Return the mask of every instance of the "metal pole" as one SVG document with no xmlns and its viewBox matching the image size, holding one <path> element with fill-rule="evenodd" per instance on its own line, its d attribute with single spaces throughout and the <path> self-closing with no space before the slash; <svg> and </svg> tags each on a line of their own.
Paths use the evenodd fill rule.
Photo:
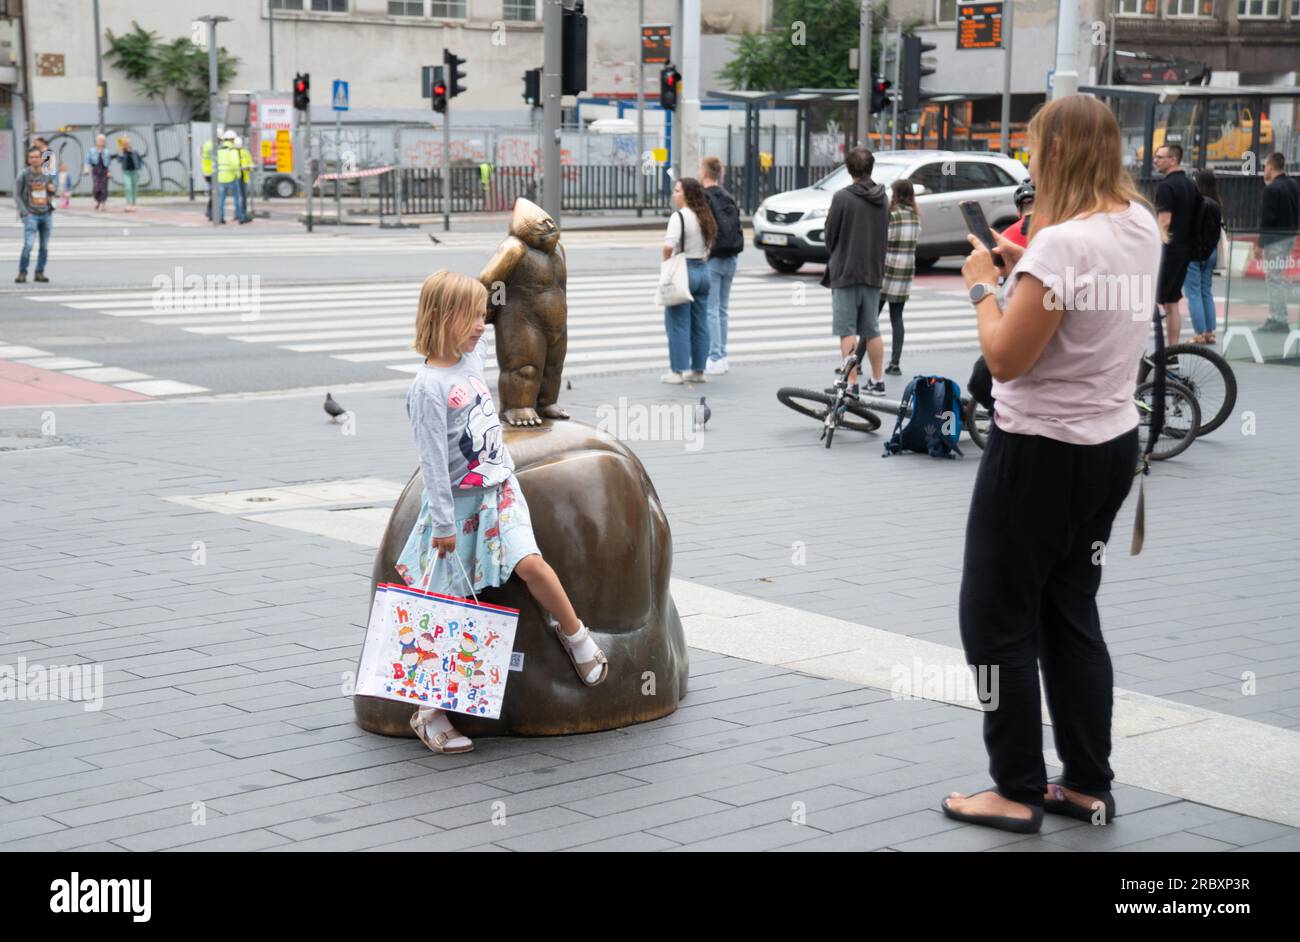
<svg viewBox="0 0 1300 942">
<path fill-rule="evenodd" d="M 97 106 L 97 134 L 104 134 L 104 114 L 103 99 L 100 91 L 103 81 L 101 46 L 101 37 L 99 0 L 95 0 L 93 7 L 95 42 L 96 78 L 97 82 L 96 90 Z M 214 34 L 215 25 L 210 26 L 210 40 Z"/>
<path fill-rule="evenodd" d="M 1003 35 L 1004 39 L 1004 71 L 1000 123 L 1001 123 L 1000 150 L 1005 155 L 1010 155 L 1010 118 L 1011 96 L 1013 16 L 1014 0 L 1008 0 L 1004 5 Z"/>
<path fill-rule="evenodd" d="M 677 109 L 669 115 L 669 147 L 671 175 L 674 182 L 682 177 L 682 124 L 683 94 L 679 84 L 677 91 Z M 674 7 L 674 18 L 670 43 L 670 61 L 680 64 L 684 41 L 684 29 L 683 0 L 676 0 Z M 672 184 L 668 187 L 671 193 Z"/>
<path fill-rule="evenodd" d="M 217 201 L 220 193 L 218 168 L 220 143 L 218 134 L 217 103 L 218 70 L 216 36 L 217 19 L 210 16 L 207 20 L 208 28 L 209 90 L 209 110 L 213 165 L 209 186 L 212 191 L 212 225 L 218 225 L 219 207 Z M 102 108 L 100 119 L 102 128 Z"/>
<path fill-rule="evenodd" d="M 644 52 L 640 35 L 641 28 L 645 21 L 645 0 L 638 0 L 638 74 L 637 97 L 637 157 L 638 163 L 637 182 L 637 216 L 642 217 L 642 209 L 645 203 L 645 182 L 646 178 L 644 152 L 644 101 L 645 73 Z"/>
<path fill-rule="evenodd" d="M 274 64 L 275 60 L 274 47 L 274 0 L 267 0 L 268 20 L 269 64 L 268 78 L 269 80 L 268 89 L 275 90 L 274 73 Z"/>
<path fill-rule="evenodd" d="M 396 225 L 400 228 L 402 224 L 401 214 L 402 192 L 402 183 L 400 161 L 400 128 L 395 126 L 393 131 L 394 139 L 394 157 L 393 162 L 394 190 Z"/>
<path fill-rule="evenodd" d="M 450 210 L 451 192 L 450 165 L 450 97 L 448 94 L 445 110 L 443 114 L 443 153 L 442 164 L 443 186 L 443 201 L 444 231 L 450 231 Z M 447 79 L 447 87 L 450 88 L 450 79 Z M 452 66 L 453 71 L 456 66 Z"/>
<path fill-rule="evenodd" d="M 1115 55 L 1116 45 L 1115 22 L 1115 13 L 1112 8 L 1109 18 L 1107 78 L 1107 84 L 1111 85 L 1115 85 Z"/>
<path fill-rule="evenodd" d="M 306 196 L 307 230 L 310 234 L 313 230 L 313 194 L 315 178 L 315 165 L 313 141 L 311 127 L 311 119 L 310 104 L 303 112 L 306 138 L 307 162 L 307 192 Z"/>
<path fill-rule="evenodd" d="M 335 193 L 336 225 L 342 225 L 341 201 L 341 175 L 343 168 L 341 141 L 341 111 L 336 110 L 336 164 Z"/>
<path fill-rule="evenodd" d="M 902 33 L 901 24 L 897 24 L 895 31 L 894 60 L 894 69 L 892 83 L 892 132 L 891 149 L 898 150 L 899 99 L 901 95 L 901 49 Z"/>
<path fill-rule="evenodd" d="M 865 145 L 868 141 L 869 125 L 869 109 L 872 78 L 871 52 L 872 32 L 872 0 L 860 0 L 860 28 L 859 32 L 858 73 L 857 135 L 859 144 Z"/>
<path fill-rule="evenodd" d="M 543 208 L 558 225 L 560 220 L 561 200 L 561 92 L 562 88 L 563 14 L 562 0 L 545 0 L 543 16 L 544 42 L 544 63 L 542 77 L 543 117 Z"/>
</svg>

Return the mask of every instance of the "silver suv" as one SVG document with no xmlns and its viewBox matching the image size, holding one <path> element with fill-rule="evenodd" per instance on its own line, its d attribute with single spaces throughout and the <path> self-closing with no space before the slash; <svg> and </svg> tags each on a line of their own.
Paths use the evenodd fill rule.
<svg viewBox="0 0 1300 942">
<path fill-rule="evenodd" d="M 922 229 L 916 253 L 918 270 L 933 265 L 940 257 L 968 254 L 967 231 L 958 203 L 968 200 L 978 201 L 991 225 L 999 231 L 1019 217 L 1012 198 L 1017 185 L 1028 177 L 1028 171 L 1019 161 L 996 153 L 929 150 L 877 151 L 871 179 L 888 187 L 895 179 L 906 178 L 914 184 Z M 825 262 L 829 259 L 824 242 L 824 228 L 833 193 L 853 182 L 843 164 L 810 187 L 777 194 L 762 201 L 753 218 L 753 245 L 764 252 L 770 266 L 781 273 L 796 272 L 805 261 Z"/>
</svg>

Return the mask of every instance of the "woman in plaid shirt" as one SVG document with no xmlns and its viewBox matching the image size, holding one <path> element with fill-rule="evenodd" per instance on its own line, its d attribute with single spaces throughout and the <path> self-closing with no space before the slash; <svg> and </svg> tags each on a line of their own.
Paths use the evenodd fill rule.
<svg viewBox="0 0 1300 942">
<path fill-rule="evenodd" d="M 884 373 L 901 376 L 900 361 L 904 337 L 903 309 L 908 297 L 914 273 L 916 247 L 920 232 L 919 215 L 911 182 L 905 178 L 893 181 L 891 189 L 892 196 L 883 279 L 880 297 L 880 312 L 889 303 L 891 330 L 891 358 Z"/>
</svg>

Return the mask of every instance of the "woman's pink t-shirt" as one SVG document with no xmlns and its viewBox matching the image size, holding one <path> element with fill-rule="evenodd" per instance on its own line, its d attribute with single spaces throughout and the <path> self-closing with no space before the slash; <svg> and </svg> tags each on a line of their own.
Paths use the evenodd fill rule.
<svg viewBox="0 0 1300 942">
<path fill-rule="evenodd" d="M 1007 382 L 993 381 L 997 425 L 1007 432 L 1042 436 L 1069 443 L 1088 445 L 1104 443 L 1134 428 L 1139 422 L 1133 396 L 1139 362 L 1151 332 L 1161 256 L 1161 239 L 1154 215 L 1141 204 L 1132 201 L 1126 211 L 1098 213 L 1052 225 L 1035 234 L 1021 259 L 1009 277 L 1004 295 L 1009 301 L 1023 275 L 1033 275 L 1052 291 L 1047 300 L 1065 308 L 1059 326 L 1035 363 L 1025 374 Z"/>
</svg>

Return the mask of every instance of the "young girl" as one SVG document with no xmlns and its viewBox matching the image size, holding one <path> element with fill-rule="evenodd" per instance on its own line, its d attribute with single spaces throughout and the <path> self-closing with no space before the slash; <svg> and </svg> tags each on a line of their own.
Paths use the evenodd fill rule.
<svg viewBox="0 0 1300 942">
<path fill-rule="evenodd" d="M 66 162 L 61 162 L 60 169 L 58 177 L 59 189 L 61 195 L 60 208 L 69 208 L 72 188 L 70 174 Z"/>
<path fill-rule="evenodd" d="M 426 357 L 407 394 L 407 408 L 419 454 L 424 490 L 420 513 L 395 568 L 408 584 L 433 592 L 464 597 L 467 590 L 460 572 L 465 571 L 474 589 L 505 584 L 513 570 L 542 608 L 584 684 L 592 687 L 606 680 L 608 661 L 576 614 L 553 569 L 543 559 L 535 541 L 526 503 L 505 444 L 495 404 L 484 378 L 487 289 L 474 278 L 444 270 L 429 276 L 422 285 L 413 348 Z M 422 706 L 410 721 L 421 740 L 437 753 L 458 753 L 472 751 L 472 742 L 456 730 L 444 711 Z"/>
</svg>

